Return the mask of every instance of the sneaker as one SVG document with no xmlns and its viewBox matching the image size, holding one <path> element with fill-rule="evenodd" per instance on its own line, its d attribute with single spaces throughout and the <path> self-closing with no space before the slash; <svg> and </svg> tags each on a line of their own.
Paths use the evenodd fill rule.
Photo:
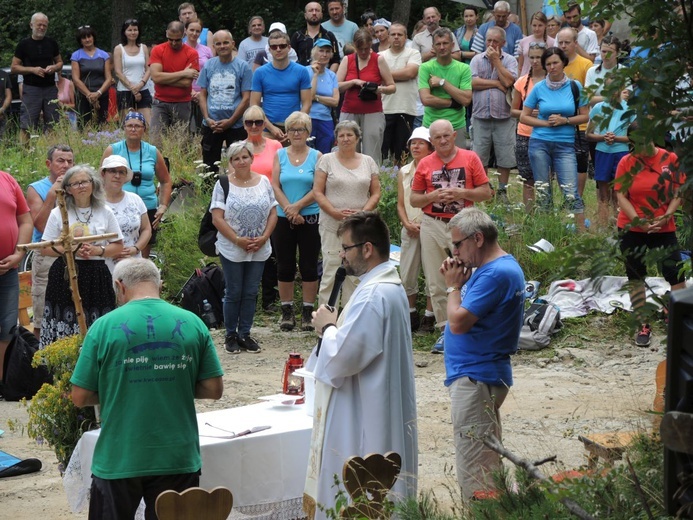
<svg viewBox="0 0 693 520">
<path fill-rule="evenodd" d="M 646 347 L 650 345 L 651 341 L 651 327 L 647 324 L 643 324 L 641 328 L 636 335 L 635 342 L 636 346 L 641 347 Z"/>
<path fill-rule="evenodd" d="M 239 337 L 237 341 L 241 349 L 246 351 L 250 353 L 257 353 L 261 351 L 261 350 L 257 342 L 249 336 L 242 338 Z"/>
<path fill-rule="evenodd" d="M 225 341 L 225 349 L 228 353 L 233 354 L 240 354 L 240 347 L 238 341 L 238 337 L 234 335 L 230 336 L 226 336 Z"/>
<path fill-rule="evenodd" d="M 420 322 L 420 326 L 418 328 L 419 332 L 430 333 L 434 332 L 435 328 L 435 316 L 428 316 L 424 315 Z"/>
<path fill-rule="evenodd" d="M 282 315 L 280 323 L 280 330 L 285 331 L 289 331 L 293 330 L 296 324 L 294 313 L 293 304 L 283 304 L 281 307 L 281 311 Z"/>
<path fill-rule="evenodd" d="M 313 331 L 314 327 L 312 323 L 313 318 L 312 315 L 314 308 L 313 306 L 308 306 L 304 305 L 302 311 L 302 325 L 301 329 L 304 331 Z"/>
<path fill-rule="evenodd" d="M 414 332 L 418 330 L 421 324 L 421 320 L 419 315 L 417 311 L 412 311 L 414 312 L 410 312 L 410 317 L 411 331 Z"/>
<path fill-rule="evenodd" d="M 443 354 L 444 352 L 444 334 L 441 334 L 431 350 L 431 353 L 436 354 Z"/>
</svg>

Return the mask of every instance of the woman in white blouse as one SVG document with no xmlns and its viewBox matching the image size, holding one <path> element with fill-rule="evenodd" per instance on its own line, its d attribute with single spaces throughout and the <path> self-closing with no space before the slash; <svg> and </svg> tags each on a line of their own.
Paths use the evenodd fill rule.
<svg viewBox="0 0 693 520">
<path fill-rule="evenodd" d="M 240 141 L 228 146 L 229 171 L 234 172 L 228 177 L 229 185 L 228 195 L 225 199 L 220 180 L 215 185 L 210 206 L 214 225 L 218 230 L 216 247 L 219 253 L 226 282 L 223 310 L 226 332 L 225 349 L 234 355 L 242 350 L 255 353 L 260 351 L 259 345 L 250 335 L 255 312 L 256 300 L 265 262 L 271 253 L 270 237 L 277 222 L 276 202 L 271 184 L 268 178 L 252 171 L 254 146 L 248 141 Z"/>
<path fill-rule="evenodd" d="M 371 156 L 356 152 L 361 136 L 361 129 L 355 121 L 346 120 L 339 123 L 335 129 L 337 144 L 337 151 L 323 155 L 316 167 L 313 192 L 320 209 L 319 226 L 323 263 L 323 271 L 319 292 L 319 304 L 327 304 L 334 283 L 336 270 L 341 264 L 341 242 L 337 232 L 340 222 L 353 213 L 376 209 L 379 200 L 381 189 L 379 178 L 379 168 Z M 347 277 L 342 287 L 342 295 L 341 306 L 345 305 L 356 286 L 354 277 Z"/>
</svg>

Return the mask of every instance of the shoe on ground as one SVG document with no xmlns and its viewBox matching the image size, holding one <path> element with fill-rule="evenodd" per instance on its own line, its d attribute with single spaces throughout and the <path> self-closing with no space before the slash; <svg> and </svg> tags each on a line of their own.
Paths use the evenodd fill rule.
<svg viewBox="0 0 693 520">
<path fill-rule="evenodd" d="M 641 347 L 646 347 L 650 345 L 651 341 L 651 328 L 648 324 L 644 324 L 641 328 L 637 333 L 635 338 L 635 342 L 636 346 Z"/>
<path fill-rule="evenodd" d="M 421 320 L 419 315 L 417 311 L 412 311 L 414 312 L 410 312 L 410 317 L 411 331 L 414 332 L 418 330 L 421 324 Z"/>
<path fill-rule="evenodd" d="M 444 334 L 441 334 L 436 342 L 433 347 L 431 351 L 432 354 L 443 354 L 444 352 Z"/>
<path fill-rule="evenodd" d="M 233 354 L 239 354 L 241 350 L 239 345 L 237 336 L 233 335 L 234 336 L 226 336 L 225 341 L 225 349 L 228 353 Z"/>
<path fill-rule="evenodd" d="M 289 331 L 293 330 L 296 324 L 294 313 L 293 304 L 283 304 L 281 307 L 281 311 L 282 315 L 280 323 L 280 330 L 285 331 Z"/>
<path fill-rule="evenodd" d="M 435 328 L 435 316 L 426 316 L 424 315 L 420 322 L 420 326 L 418 328 L 419 332 L 430 333 L 434 332 Z"/>
<path fill-rule="evenodd" d="M 241 349 L 247 352 L 252 353 L 257 353 L 261 351 L 261 350 L 257 342 L 249 336 L 242 338 L 239 337 L 237 341 Z"/>
<path fill-rule="evenodd" d="M 313 331 L 314 327 L 312 323 L 313 318 L 312 315 L 314 308 L 313 306 L 308 306 L 304 305 L 302 311 L 302 325 L 301 329 L 304 331 Z"/>
<path fill-rule="evenodd" d="M 267 313 L 268 314 L 274 314 L 279 312 L 280 311 L 280 307 L 275 303 L 271 303 L 267 305 L 263 305 L 263 312 Z"/>
</svg>

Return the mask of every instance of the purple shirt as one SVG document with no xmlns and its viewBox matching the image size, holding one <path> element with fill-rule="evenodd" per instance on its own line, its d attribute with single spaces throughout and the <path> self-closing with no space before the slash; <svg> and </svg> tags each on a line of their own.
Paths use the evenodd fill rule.
<svg viewBox="0 0 693 520">
<path fill-rule="evenodd" d="M 472 86 L 473 90 L 473 110 L 472 115 L 474 118 L 487 119 L 507 119 L 511 117 L 510 110 L 510 106 L 506 99 L 506 95 L 502 90 L 495 88 L 480 90 L 475 90 Z M 498 73 L 496 69 L 492 67 L 491 63 L 487 56 L 487 52 L 485 51 L 473 57 L 470 65 L 473 78 L 498 80 Z M 518 69 L 517 60 L 512 56 L 502 51 L 501 58 L 502 65 L 517 79 Z M 511 91 L 512 86 L 508 87 Z"/>
</svg>

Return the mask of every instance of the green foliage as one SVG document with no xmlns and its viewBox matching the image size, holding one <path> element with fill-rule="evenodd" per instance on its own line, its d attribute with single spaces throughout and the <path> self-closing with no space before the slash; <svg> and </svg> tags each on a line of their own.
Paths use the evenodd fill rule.
<svg viewBox="0 0 693 520">
<path fill-rule="evenodd" d="M 59 340 L 36 353 L 32 361 L 34 367 L 45 364 L 54 376 L 54 385 L 44 384 L 28 405 L 25 399 L 23 403 L 28 406 L 29 419 L 27 430 L 29 436 L 40 443 L 45 442 L 54 449 L 59 464 L 60 472 L 64 471 L 77 443 L 84 432 L 95 427 L 96 423 L 93 406 L 81 409 L 74 406 L 70 398 L 71 390 L 70 378 L 75 368 L 81 345 L 81 336 L 71 336 Z"/>
</svg>

